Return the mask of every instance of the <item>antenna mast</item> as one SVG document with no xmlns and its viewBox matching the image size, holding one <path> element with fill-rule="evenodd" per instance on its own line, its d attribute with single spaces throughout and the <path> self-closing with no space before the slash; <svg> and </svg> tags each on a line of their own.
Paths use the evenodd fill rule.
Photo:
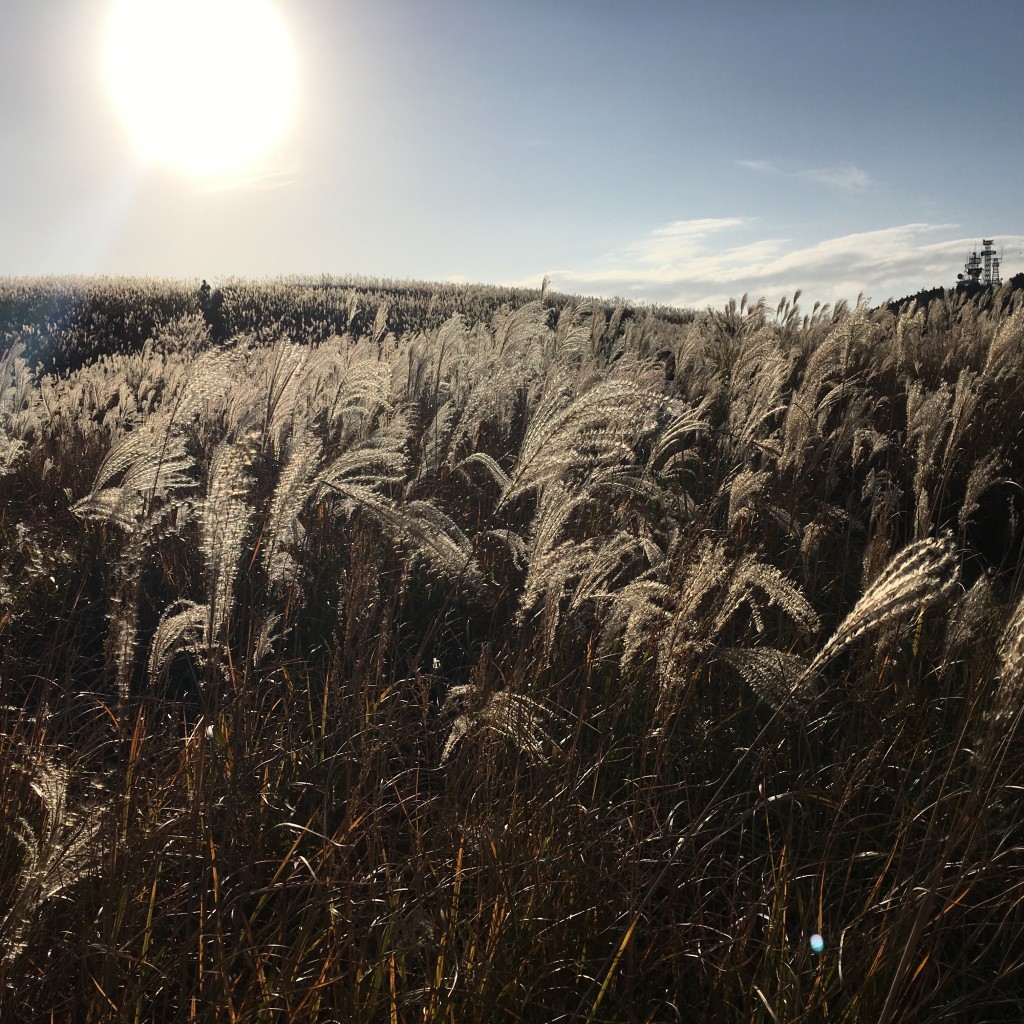
<svg viewBox="0 0 1024 1024">
<path fill-rule="evenodd" d="M 993 239 L 983 239 L 983 248 L 981 254 L 983 263 L 982 284 L 998 286 L 1001 284 L 1000 275 L 1000 259 L 996 252 Z"/>
<path fill-rule="evenodd" d="M 964 267 L 964 272 L 958 276 L 958 280 L 989 286 L 1001 286 L 1000 269 L 1001 260 L 994 246 L 994 239 L 983 239 L 981 252 L 974 251 L 969 254 Z"/>
</svg>

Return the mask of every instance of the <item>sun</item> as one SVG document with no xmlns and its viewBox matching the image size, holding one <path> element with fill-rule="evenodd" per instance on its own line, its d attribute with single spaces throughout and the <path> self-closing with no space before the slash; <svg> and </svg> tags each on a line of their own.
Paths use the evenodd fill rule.
<svg viewBox="0 0 1024 1024">
<path fill-rule="evenodd" d="M 286 28 L 270 0 L 115 0 L 107 27 L 104 57 L 107 85 L 142 158 L 193 176 L 214 176 L 247 171 L 279 141 L 290 123 L 296 103 L 296 57 Z"/>
</svg>

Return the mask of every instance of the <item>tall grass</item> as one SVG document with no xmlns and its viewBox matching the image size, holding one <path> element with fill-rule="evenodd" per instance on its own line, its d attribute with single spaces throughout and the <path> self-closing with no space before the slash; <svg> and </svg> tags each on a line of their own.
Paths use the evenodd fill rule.
<svg viewBox="0 0 1024 1024">
<path fill-rule="evenodd" d="M 312 286 L 281 283 L 269 315 L 256 286 L 225 287 L 219 341 L 202 309 L 167 307 L 159 288 L 95 286 L 109 305 L 108 341 L 144 302 L 167 314 L 123 346 L 76 335 L 60 374 L 30 352 L 33 325 L 8 333 L 0 382 L 0 1015 L 11 1021 L 835 1021 L 1018 1021 L 1024 1011 L 1024 832 L 1016 807 L 1024 780 L 1021 708 L 1024 311 L 1009 288 L 976 303 L 951 294 L 922 309 L 815 308 L 742 302 L 688 320 L 545 295 L 503 306 L 475 292 L 442 323 L 403 321 L 420 304 L 436 313 L 452 296 L 396 287 L 375 297 L 356 330 L 354 309 L 301 341 Z M 56 306 L 64 285 L 9 283 L 3 301 L 23 310 Z"/>
</svg>

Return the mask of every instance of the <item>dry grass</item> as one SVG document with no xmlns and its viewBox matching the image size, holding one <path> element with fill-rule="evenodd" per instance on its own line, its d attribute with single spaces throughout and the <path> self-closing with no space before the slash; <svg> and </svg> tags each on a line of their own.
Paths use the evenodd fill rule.
<svg viewBox="0 0 1024 1024">
<path fill-rule="evenodd" d="M 1024 826 L 1015 808 L 1024 785 L 1022 571 L 1024 337 L 1019 296 L 1004 290 L 982 304 L 951 295 L 922 310 L 816 309 L 741 303 L 689 320 L 559 298 L 352 281 L 343 288 L 230 283 L 214 309 L 183 285 L 0 282 L 0 786 L 0 1018 L 6 1021 L 475 1021 L 998 1022 L 1024 1017 Z"/>
</svg>

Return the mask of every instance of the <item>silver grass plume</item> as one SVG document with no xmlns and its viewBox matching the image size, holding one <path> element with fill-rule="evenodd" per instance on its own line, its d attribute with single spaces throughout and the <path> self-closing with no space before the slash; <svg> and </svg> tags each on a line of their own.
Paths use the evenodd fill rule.
<svg viewBox="0 0 1024 1024">
<path fill-rule="evenodd" d="M 624 506 L 624 498 L 637 497 L 657 508 L 665 507 L 666 497 L 656 484 L 627 469 L 597 473 L 574 494 L 556 482 L 543 489 L 531 533 L 528 555 L 528 572 L 521 596 L 517 619 L 520 623 L 542 600 L 545 643 L 550 650 L 562 612 L 561 604 L 564 597 L 571 595 L 565 613 L 576 613 L 587 603 L 604 612 L 620 590 L 646 569 L 651 553 L 660 558 L 661 553 L 649 538 L 641 538 L 631 526 L 607 535 L 591 537 L 584 540 L 562 539 L 566 524 L 580 507 L 605 501 L 614 506 Z"/>
<path fill-rule="evenodd" d="M 855 359 L 855 351 L 862 331 L 867 325 L 867 311 L 859 307 L 853 314 L 837 315 L 830 334 L 811 354 L 801 381 L 788 403 L 783 426 L 780 468 L 785 471 L 800 471 L 807 457 L 807 452 L 829 435 L 828 422 L 833 408 L 861 396 L 862 375 L 855 372 L 851 366 Z M 866 417 L 851 419 L 849 426 L 851 432 L 864 423 Z"/>
<path fill-rule="evenodd" d="M 608 323 L 606 331 L 606 337 L 610 340 L 614 340 L 618 334 L 621 325 L 622 319 L 626 311 L 626 305 L 620 300 L 614 308 Z"/>
<path fill-rule="evenodd" d="M 918 308 L 916 299 L 902 310 L 896 319 L 894 343 L 890 347 L 890 357 L 896 366 L 912 365 L 915 360 L 925 328 L 926 315 L 924 309 Z"/>
<path fill-rule="evenodd" d="M 998 608 L 990 577 L 983 573 L 953 607 L 946 629 L 944 649 L 944 661 L 946 665 L 952 664 L 957 655 L 974 643 L 983 638 L 987 641 L 994 631 Z"/>
<path fill-rule="evenodd" d="M 472 543 L 454 521 L 430 503 L 423 501 L 410 501 L 401 506 L 366 483 L 345 477 L 318 478 L 347 515 L 358 509 L 381 525 L 394 541 L 404 546 L 408 558 L 422 560 L 437 574 L 448 581 L 461 583 L 469 589 L 478 589 L 484 584 L 483 576 L 477 563 Z"/>
<path fill-rule="evenodd" d="M 416 475 L 418 479 L 436 479 L 446 459 L 452 440 L 455 425 L 460 415 L 460 410 L 454 402 L 448 400 L 439 407 L 428 427 L 421 433 L 420 458 Z"/>
<path fill-rule="evenodd" d="M 594 548 L 585 564 L 573 589 L 567 609 L 568 614 L 577 611 L 587 603 L 604 607 L 610 603 L 616 592 L 647 568 L 648 549 L 642 539 L 626 531 L 622 531 L 610 537 L 594 539 Z"/>
<path fill-rule="evenodd" d="M 282 338 L 264 359 L 263 380 L 255 392 L 261 396 L 261 431 L 264 445 L 269 441 L 275 453 L 279 452 L 291 432 L 300 388 L 304 381 L 303 371 L 309 358 L 309 346 L 297 345 Z"/>
<path fill-rule="evenodd" d="M 543 598 L 543 612 L 542 619 L 545 654 L 549 653 L 554 643 L 561 616 L 561 602 L 572 580 L 583 576 L 601 549 L 597 541 L 589 540 L 578 543 L 570 540 L 559 544 L 549 552 L 540 564 L 539 572 L 535 567 L 538 560 L 532 559 L 517 618 L 518 623 L 525 621 L 527 614 Z"/>
<path fill-rule="evenodd" d="M 632 625 L 659 621 L 659 616 L 651 616 L 651 610 L 643 609 L 638 617 L 630 606 L 638 597 L 643 605 L 653 600 L 657 608 L 665 599 L 664 628 L 658 632 L 658 673 L 663 689 L 669 686 L 674 673 L 673 668 L 683 656 L 710 650 L 714 642 L 707 629 L 707 616 L 723 586 L 728 581 L 731 565 L 724 548 L 709 541 L 702 541 L 680 575 L 673 571 L 674 553 L 671 548 L 665 558 L 635 584 L 626 587 L 616 595 L 616 611 L 608 624 L 625 619 Z M 631 637 L 628 632 L 623 638 L 623 660 L 628 663 L 628 651 L 641 651 L 648 637 Z M 653 589 L 641 584 L 656 581 L 661 584 L 661 588 Z"/>
<path fill-rule="evenodd" d="M 164 407 L 172 411 L 173 423 L 186 426 L 198 415 L 203 421 L 229 408 L 231 394 L 240 395 L 244 390 L 236 386 L 241 375 L 241 357 L 236 351 L 213 348 L 203 352 L 190 364 L 176 395 L 169 396 Z"/>
<path fill-rule="evenodd" d="M 956 382 L 950 416 L 950 427 L 941 461 L 946 466 L 963 457 L 966 446 L 964 442 L 969 430 L 978 422 L 982 396 L 979 374 L 965 368 L 960 371 Z"/>
<path fill-rule="evenodd" d="M 757 471 L 750 469 L 744 469 L 737 473 L 728 486 L 729 493 L 728 508 L 728 525 L 734 527 L 741 517 L 751 511 L 756 509 L 771 477 L 769 471 Z"/>
<path fill-rule="evenodd" d="M 340 507 L 343 514 L 350 517 L 356 510 L 362 510 L 372 518 L 383 524 L 392 532 L 400 533 L 402 528 L 402 517 L 401 510 L 394 500 L 368 484 L 348 478 L 334 478 L 329 480 L 322 476 L 317 480 L 326 490 L 325 499 Z"/>
<path fill-rule="evenodd" d="M 969 474 L 963 501 L 958 511 L 957 525 L 961 532 L 965 530 L 970 519 L 979 509 L 981 496 L 991 487 L 1001 483 L 1008 482 L 1009 478 L 1000 475 L 1000 471 L 1005 467 L 1005 459 L 997 452 L 991 452 L 982 456 L 974 463 Z"/>
<path fill-rule="evenodd" d="M 349 344 L 340 338 L 320 345 L 312 359 L 302 387 L 307 422 L 316 423 L 328 447 L 337 444 L 345 446 L 365 437 L 380 416 L 392 411 L 392 367 L 370 350 L 369 346 Z"/>
<path fill-rule="evenodd" d="M 691 674 L 693 666 L 723 650 L 721 638 L 742 608 L 747 610 L 758 633 L 766 632 L 765 612 L 773 606 L 803 633 L 814 633 L 819 626 L 818 617 L 798 587 L 775 567 L 746 554 L 736 561 L 722 545 L 702 540 L 679 566 L 679 537 L 671 541 L 667 553 L 658 560 L 656 552 L 646 554 L 652 567 L 610 595 L 611 606 L 603 624 L 601 650 L 611 654 L 616 642 L 621 643 L 621 667 L 627 671 L 644 653 L 653 654 L 664 706 L 669 706 L 674 694 Z M 744 671 L 765 675 L 770 666 L 756 653 Z M 739 671 L 742 654 L 728 656 Z M 784 666 L 788 672 L 796 663 L 784 656 Z"/>
<path fill-rule="evenodd" d="M 621 637 L 622 650 L 620 662 L 623 671 L 636 665 L 651 644 L 662 637 L 672 618 L 671 608 L 673 592 L 670 585 L 656 578 L 653 573 L 648 572 L 619 590 L 614 597 L 611 611 L 605 620 L 602 631 L 602 652 L 607 653 L 612 649 L 614 637 Z"/>
<path fill-rule="evenodd" d="M 455 522 L 429 502 L 411 501 L 404 506 L 403 513 L 396 521 L 402 538 L 412 556 L 424 559 L 441 578 L 462 584 L 469 589 L 479 589 L 483 584 L 483 577 L 476 560 L 473 544 Z"/>
<path fill-rule="evenodd" d="M 100 466 L 91 493 L 72 506 L 72 511 L 81 518 L 106 520 L 127 531 L 128 539 L 124 553 L 117 566 L 118 589 L 111 612 L 108 644 L 116 669 L 116 686 L 121 703 L 127 700 L 134 668 L 141 581 L 147 547 L 158 542 L 162 533 L 175 532 L 183 495 L 196 487 L 193 460 L 186 450 L 184 438 L 172 429 L 165 416 L 160 415 L 125 437 L 111 449 Z M 120 476 L 120 485 L 111 483 Z"/>
<path fill-rule="evenodd" d="M 249 487 L 249 455 L 245 449 L 229 441 L 223 441 L 216 447 L 210 466 L 207 494 L 200 511 L 201 545 L 207 568 L 210 623 L 207 640 L 213 641 L 227 624 L 234 604 L 234 586 L 243 544 L 254 512 L 246 499 Z"/>
<path fill-rule="evenodd" d="M 23 357 L 25 348 L 24 343 L 19 342 L 14 344 L 0 360 L 0 418 L 13 436 L 23 436 L 38 426 L 38 414 L 41 401 L 41 393 L 27 362 Z"/>
<path fill-rule="evenodd" d="M 167 666 L 178 653 L 188 652 L 201 659 L 208 647 L 206 633 L 210 618 L 210 608 L 185 599 L 173 604 L 164 611 L 151 642 L 148 670 L 151 685 L 158 680 Z"/>
<path fill-rule="evenodd" d="M 918 504 L 927 504 L 926 491 L 950 425 L 950 416 L 953 399 L 945 385 L 930 393 L 917 383 L 911 383 L 907 390 L 907 446 L 913 448 L 916 468 L 913 487 Z"/>
<path fill-rule="evenodd" d="M 138 612 L 140 599 L 145 546 L 142 531 L 136 530 L 131 533 L 115 569 L 115 577 L 118 582 L 109 617 L 110 622 L 107 641 L 107 649 L 115 664 L 115 681 L 119 702 L 123 707 L 128 698 L 134 670 L 138 628 Z"/>
<path fill-rule="evenodd" d="M 707 414 L 710 402 L 705 400 L 695 407 L 687 406 L 680 403 L 673 403 L 667 407 L 672 417 L 659 434 L 652 448 L 648 461 L 648 468 L 660 474 L 668 473 L 676 464 L 684 460 L 688 453 L 695 451 L 695 438 L 708 430 Z"/>
<path fill-rule="evenodd" d="M 1012 315 L 1003 321 L 990 345 L 984 368 L 984 376 L 996 381 L 1021 375 L 1021 354 L 1024 347 L 1024 303 L 1016 309 Z"/>
<path fill-rule="evenodd" d="M 529 563 L 529 549 L 525 541 L 516 533 L 510 529 L 504 528 L 482 531 L 477 537 L 494 539 L 503 545 L 509 552 L 515 565 L 521 568 L 526 568 Z"/>
<path fill-rule="evenodd" d="M 348 447 L 327 464 L 317 477 L 318 482 L 337 489 L 342 489 L 350 484 L 379 487 L 400 481 L 405 475 L 408 459 L 408 446 L 412 423 L 411 412 L 403 410 L 394 415 L 369 437 Z"/>
<path fill-rule="evenodd" d="M 559 597 L 568 574 L 579 559 L 571 559 L 570 553 L 582 547 L 570 541 L 560 542 L 562 531 L 578 504 L 560 484 L 552 484 L 544 489 L 533 521 L 528 548 L 528 574 L 520 601 L 518 619 L 520 623 L 542 596 L 556 591 Z M 587 557 L 591 554 L 587 547 Z"/>
<path fill-rule="evenodd" d="M 174 503 L 182 494 L 195 489 L 194 463 L 186 448 L 184 437 L 173 430 L 163 417 L 153 417 L 151 422 L 127 435 L 112 448 L 99 467 L 91 492 L 72 506 L 72 512 L 83 518 L 103 519 L 130 531 L 152 516 L 158 501 Z M 111 484 L 122 473 L 119 485 Z"/>
<path fill-rule="evenodd" d="M 978 744 L 984 758 L 991 761 L 1015 732 L 1024 708 L 1024 598 L 1020 598 L 1000 636 L 997 647 L 1001 668 L 992 703 L 983 721 L 983 734 L 979 739 Z"/>
<path fill-rule="evenodd" d="M 748 608 L 758 633 L 764 633 L 764 613 L 770 607 L 775 607 L 782 611 L 792 623 L 808 635 L 817 632 L 820 622 L 816 613 L 797 585 L 793 583 L 775 566 L 759 561 L 751 555 L 744 555 L 735 563 L 728 576 L 728 583 L 723 596 L 718 603 L 718 610 L 710 625 L 711 634 L 718 637 L 738 609 L 744 605 Z"/>
<path fill-rule="evenodd" d="M 653 476 L 645 472 L 642 466 L 624 464 L 614 465 L 597 470 L 580 484 L 576 492 L 579 501 L 594 504 L 608 502 L 610 507 L 624 508 L 631 498 L 642 507 L 648 506 L 659 509 L 671 509 L 678 519 L 688 516 L 693 508 L 692 499 L 684 492 L 662 487 Z"/>
<path fill-rule="evenodd" d="M 864 463 L 870 464 L 889 451 L 890 447 L 890 438 L 885 434 L 869 424 L 864 424 L 856 429 L 853 434 L 851 452 L 851 464 L 856 467 Z"/>
<path fill-rule="evenodd" d="M 811 406 L 803 406 L 799 391 L 791 400 L 786 412 L 786 425 L 779 465 L 784 472 L 800 473 L 814 467 L 815 460 L 830 467 L 834 475 L 836 470 L 832 452 L 852 450 L 858 432 L 869 418 L 873 405 L 873 399 L 859 382 L 861 375 L 851 374 L 849 378 L 843 378 L 827 387 Z"/>
<path fill-rule="evenodd" d="M 72 807 L 69 795 L 71 771 L 50 757 L 42 757 L 30 767 L 10 766 L 8 774 L 20 774 L 27 783 L 27 802 L 36 806 L 13 821 L 0 823 L 0 835 L 6 834 L 20 850 L 22 863 L 14 889 L 4 907 L 0 908 L 0 962 L 13 962 L 26 947 L 29 930 L 45 904 L 59 897 L 72 886 L 100 870 L 102 849 L 98 838 L 103 822 L 102 805 Z"/>
<path fill-rule="evenodd" d="M 282 632 L 277 630 L 284 616 L 280 613 L 269 613 L 264 616 L 260 625 L 260 629 L 253 646 L 252 659 L 253 668 L 257 668 L 272 651 L 274 643 L 282 637 L 288 630 Z"/>
<path fill-rule="evenodd" d="M 386 298 L 378 306 L 370 334 L 370 338 L 374 344 L 379 344 L 384 338 L 388 330 L 388 320 L 390 312 L 390 303 Z"/>
<path fill-rule="evenodd" d="M 640 387 L 633 380 L 613 378 L 602 379 L 574 398 L 567 379 L 555 380 L 546 397 L 532 416 L 508 484 L 499 502 L 499 507 L 527 492 L 567 478 L 571 475 L 584 476 L 600 468 L 633 461 L 635 442 L 650 427 L 653 410 L 662 402 L 661 396 Z"/>
<path fill-rule="evenodd" d="M 319 440 L 311 435 L 306 435 L 294 441 L 275 488 L 261 542 L 261 563 L 272 585 L 285 581 L 293 575 L 294 562 L 284 548 L 289 538 L 296 536 L 299 516 L 317 485 L 316 474 L 320 463 L 321 445 Z"/>
<path fill-rule="evenodd" d="M 406 343 L 390 369 L 390 394 L 401 401 L 427 405 L 437 405 L 440 394 L 449 377 L 448 366 L 456 351 L 462 348 L 466 335 L 464 319 L 461 314 L 457 314 L 442 325 L 436 334 L 426 338 L 421 335 Z"/>
<path fill-rule="evenodd" d="M 560 362 L 585 354 L 590 360 L 601 355 L 602 340 L 605 336 L 607 326 L 603 310 L 587 300 L 583 300 L 574 306 L 570 303 L 563 307 L 558 316 L 554 333 L 548 336 L 545 347 L 550 358 L 557 358 Z"/>
<path fill-rule="evenodd" d="M 816 693 L 814 677 L 807 672 L 808 664 L 805 659 L 795 654 L 771 648 L 733 648 L 720 649 L 717 655 L 720 660 L 732 667 L 760 698 L 786 718 L 793 711 L 795 702 L 802 705 L 813 699 Z"/>
<path fill-rule="evenodd" d="M 549 709 L 529 697 L 506 690 L 501 690 L 484 697 L 477 685 L 471 683 L 450 688 L 445 708 L 448 712 L 461 705 L 464 709 L 455 717 L 441 755 L 441 764 L 447 762 L 462 738 L 477 732 L 489 731 L 501 736 L 511 743 L 514 748 L 534 762 L 539 762 L 558 749 L 558 745 L 548 731 L 548 724 L 553 716 Z"/>
<path fill-rule="evenodd" d="M 28 379 L 28 367 L 23 357 L 26 349 L 24 341 L 17 341 L 7 349 L 5 353 L 0 357 L 0 411 L 8 415 L 21 405 L 16 396 L 18 392 L 17 383 L 20 379 Z"/>
<path fill-rule="evenodd" d="M 6 429 L 0 426 L 0 478 L 11 473 L 27 450 L 25 442 L 9 435 Z"/>
<path fill-rule="evenodd" d="M 947 540 L 927 539 L 912 542 L 895 555 L 842 622 L 832 637 L 813 660 L 808 668 L 810 674 L 818 673 L 841 652 L 868 634 L 900 625 L 945 597 L 956 584 L 957 574 L 952 548 Z"/>
<path fill-rule="evenodd" d="M 498 353 L 503 354 L 508 350 L 530 345 L 539 338 L 546 338 L 550 333 L 547 325 L 548 311 L 542 302 L 535 301 L 523 305 L 500 318 L 496 324 L 495 335 L 495 345 Z"/>
<path fill-rule="evenodd" d="M 728 374 L 729 436 L 732 444 L 742 448 L 754 444 L 761 448 L 771 440 L 776 432 L 775 428 L 768 429 L 768 423 L 784 409 L 783 392 L 790 373 L 790 357 L 780 350 L 770 329 L 762 329 L 746 340 Z"/>
<path fill-rule="evenodd" d="M 510 486 L 510 478 L 497 461 L 490 455 L 484 452 L 474 452 L 460 461 L 454 468 L 461 473 L 465 473 L 466 468 L 472 465 L 479 465 L 487 472 L 503 491 Z"/>
<path fill-rule="evenodd" d="M 538 376 L 524 361 L 524 353 L 515 352 L 504 356 L 490 355 L 485 358 L 477 357 L 470 386 L 464 396 L 454 395 L 453 400 L 460 410 L 457 425 L 453 432 L 448 450 L 447 463 L 451 466 L 467 449 L 472 450 L 478 448 L 482 427 L 486 422 L 492 429 L 499 428 L 503 437 L 508 437 L 515 405 L 521 393 L 532 387 Z"/>
</svg>

